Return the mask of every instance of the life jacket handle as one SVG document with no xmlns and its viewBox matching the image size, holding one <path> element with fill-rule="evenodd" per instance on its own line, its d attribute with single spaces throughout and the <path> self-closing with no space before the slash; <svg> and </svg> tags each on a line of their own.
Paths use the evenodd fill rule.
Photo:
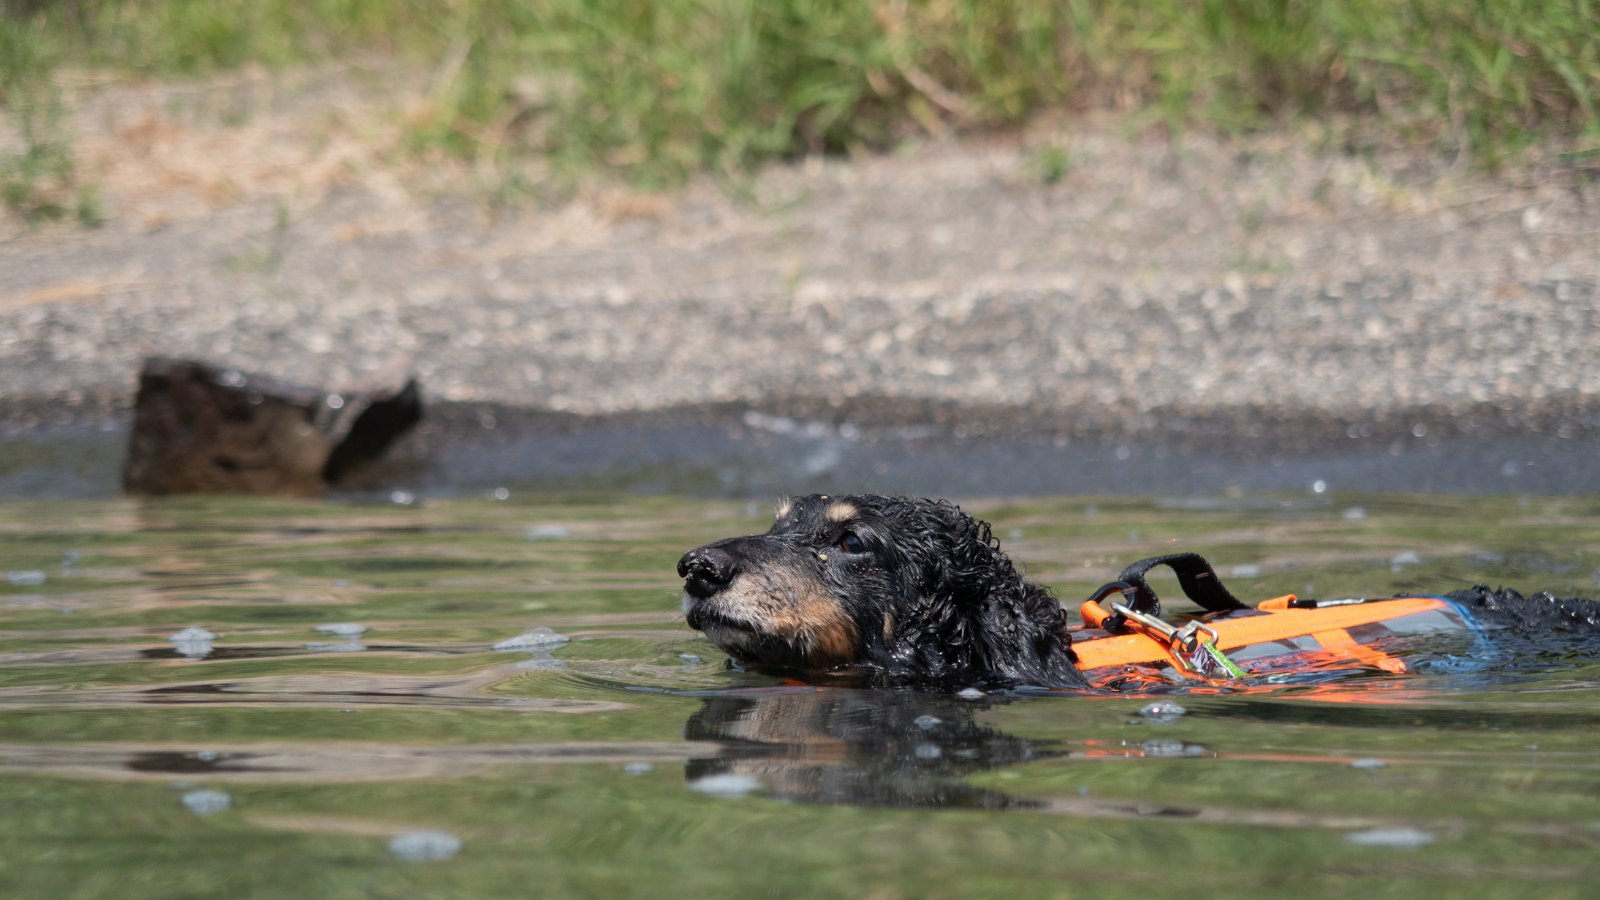
<svg viewBox="0 0 1600 900">
<path fill-rule="evenodd" d="M 1176 573 L 1183 592 L 1189 599 L 1209 612 L 1240 610 L 1249 608 L 1230 593 L 1223 584 L 1208 561 L 1197 553 L 1183 552 L 1139 560 L 1126 567 L 1118 577 L 1117 583 L 1132 586 L 1134 592 L 1129 607 L 1151 616 L 1161 615 L 1160 599 L 1145 581 L 1146 572 L 1159 565 L 1169 566 Z"/>
</svg>

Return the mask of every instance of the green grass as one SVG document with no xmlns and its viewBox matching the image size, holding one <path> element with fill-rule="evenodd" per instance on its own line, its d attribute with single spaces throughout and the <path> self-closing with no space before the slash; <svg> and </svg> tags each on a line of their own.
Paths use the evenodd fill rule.
<svg viewBox="0 0 1600 900">
<path fill-rule="evenodd" d="M 672 184 L 700 169 L 735 177 L 766 159 L 806 153 L 883 149 L 913 135 L 1009 126 L 1047 107 L 1123 109 L 1173 129 L 1215 127 L 1234 132 L 1330 114 L 1370 114 L 1396 137 L 1490 165 L 1536 141 L 1600 138 L 1600 5 L 1591 0 L 953 0 L 302 0 L 1 0 L 0 35 L 8 107 L 19 103 L 10 83 L 35 83 L 53 66 L 98 67 L 164 77 L 201 75 L 255 61 L 278 66 L 357 53 L 394 54 L 432 67 L 431 106 L 414 121 L 415 142 L 481 158 L 538 151 L 581 171 L 610 167 L 643 186 Z M 1067 161 L 1045 154 L 1045 179 L 1061 177 Z"/>
</svg>

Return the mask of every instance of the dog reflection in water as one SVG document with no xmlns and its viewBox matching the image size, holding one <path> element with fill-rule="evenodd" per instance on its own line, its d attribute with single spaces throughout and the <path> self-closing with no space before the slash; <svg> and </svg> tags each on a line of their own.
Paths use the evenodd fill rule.
<svg viewBox="0 0 1600 900">
<path fill-rule="evenodd" d="M 770 692 L 736 694 L 703 699 L 704 705 L 685 725 L 688 740 L 715 741 L 728 748 L 722 756 L 689 761 L 685 775 L 691 787 L 711 794 L 757 791 L 767 796 L 815 804 L 893 807 L 949 807 L 1004 808 L 1033 805 L 1026 801 L 965 783 L 961 778 L 978 772 L 1056 755 L 1037 744 L 977 723 L 975 713 L 988 709 L 996 698 L 973 701 L 922 693 L 777 687 Z"/>
</svg>

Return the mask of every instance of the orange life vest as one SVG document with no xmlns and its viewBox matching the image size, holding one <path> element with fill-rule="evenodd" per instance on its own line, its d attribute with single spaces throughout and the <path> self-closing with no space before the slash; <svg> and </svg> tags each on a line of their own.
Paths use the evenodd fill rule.
<svg viewBox="0 0 1600 900">
<path fill-rule="evenodd" d="M 1450 631 L 1474 633 L 1482 630 L 1465 609 L 1444 597 L 1428 596 L 1372 600 L 1301 600 L 1294 595 L 1271 598 L 1250 609 L 1229 594 L 1207 562 L 1195 554 L 1178 554 L 1139 561 L 1123 571 L 1119 581 L 1105 585 L 1080 607 L 1084 625 L 1072 633 L 1072 647 L 1080 667 L 1095 681 L 1115 677 L 1117 669 L 1144 669 L 1147 677 L 1169 667 L 1187 678 L 1210 680 L 1220 675 L 1203 655 L 1219 650 L 1235 673 L 1258 674 L 1265 669 L 1313 669 L 1353 665 L 1398 673 L 1407 671 L 1405 660 L 1391 653 L 1397 637 Z M 1143 577 L 1153 565 L 1170 565 L 1178 574 L 1183 593 L 1210 611 L 1187 630 L 1188 642 L 1173 640 L 1174 626 L 1158 621 L 1160 602 Z M 1099 601 L 1120 592 L 1131 606 L 1112 605 L 1122 613 L 1104 610 Z"/>
<path fill-rule="evenodd" d="M 1424 597 L 1374 601 L 1320 608 L 1293 608 L 1288 605 L 1298 599 L 1292 594 L 1262 602 L 1256 610 L 1226 613 L 1206 621 L 1217 634 L 1216 646 L 1236 662 L 1291 653 L 1334 653 L 1390 672 L 1405 672 L 1405 662 L 1353 636 L 1349 629 L 1401 620 L 1417 614 L 1430 612 L 1453 613 L 1453 605 L 1443 599 Z M 1082 670 L 1150 663 L 1170 663 L 1183 667 L 1186 663 L 1175 658 L 1172 646 L 1145 633 L 1109 635 L 1096 629 L 1110 616 L 1095 605 L 1084 604 L 1085 629 L 1075 632 L 1072 646 Z"/>
</svg>

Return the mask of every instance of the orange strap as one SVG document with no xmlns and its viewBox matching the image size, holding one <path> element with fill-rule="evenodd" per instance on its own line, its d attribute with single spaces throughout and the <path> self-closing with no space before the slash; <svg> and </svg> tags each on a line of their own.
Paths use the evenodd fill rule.
<svg viewBox="0 0 1600 900">
<path fill-rule="evenodd" d="M 1311 635 L 1327 650 L 1343 653 L 1390 671 L 1404 671 L 1404 663 L 1356 642 L 1344 629 L 1370 624 L 1423 612 L 1448 608 L 1443 601 L 1427 598 L 1407 598 L 1319 609 L 1295 609 L 1286 607 L 1292 596 L 1263 602 L 1258 608 L 1270 614 L 1211 620 L 1208 624 L 1219 634 L 1218 648 L 1223 650 Z M 1128 634 L 1072 643 L 1082 670 L 1171 660 L 1165 644 L 1141 634 Z M 1085 623 L 1100 621 L 1086 610 Z"/>
</svg>

